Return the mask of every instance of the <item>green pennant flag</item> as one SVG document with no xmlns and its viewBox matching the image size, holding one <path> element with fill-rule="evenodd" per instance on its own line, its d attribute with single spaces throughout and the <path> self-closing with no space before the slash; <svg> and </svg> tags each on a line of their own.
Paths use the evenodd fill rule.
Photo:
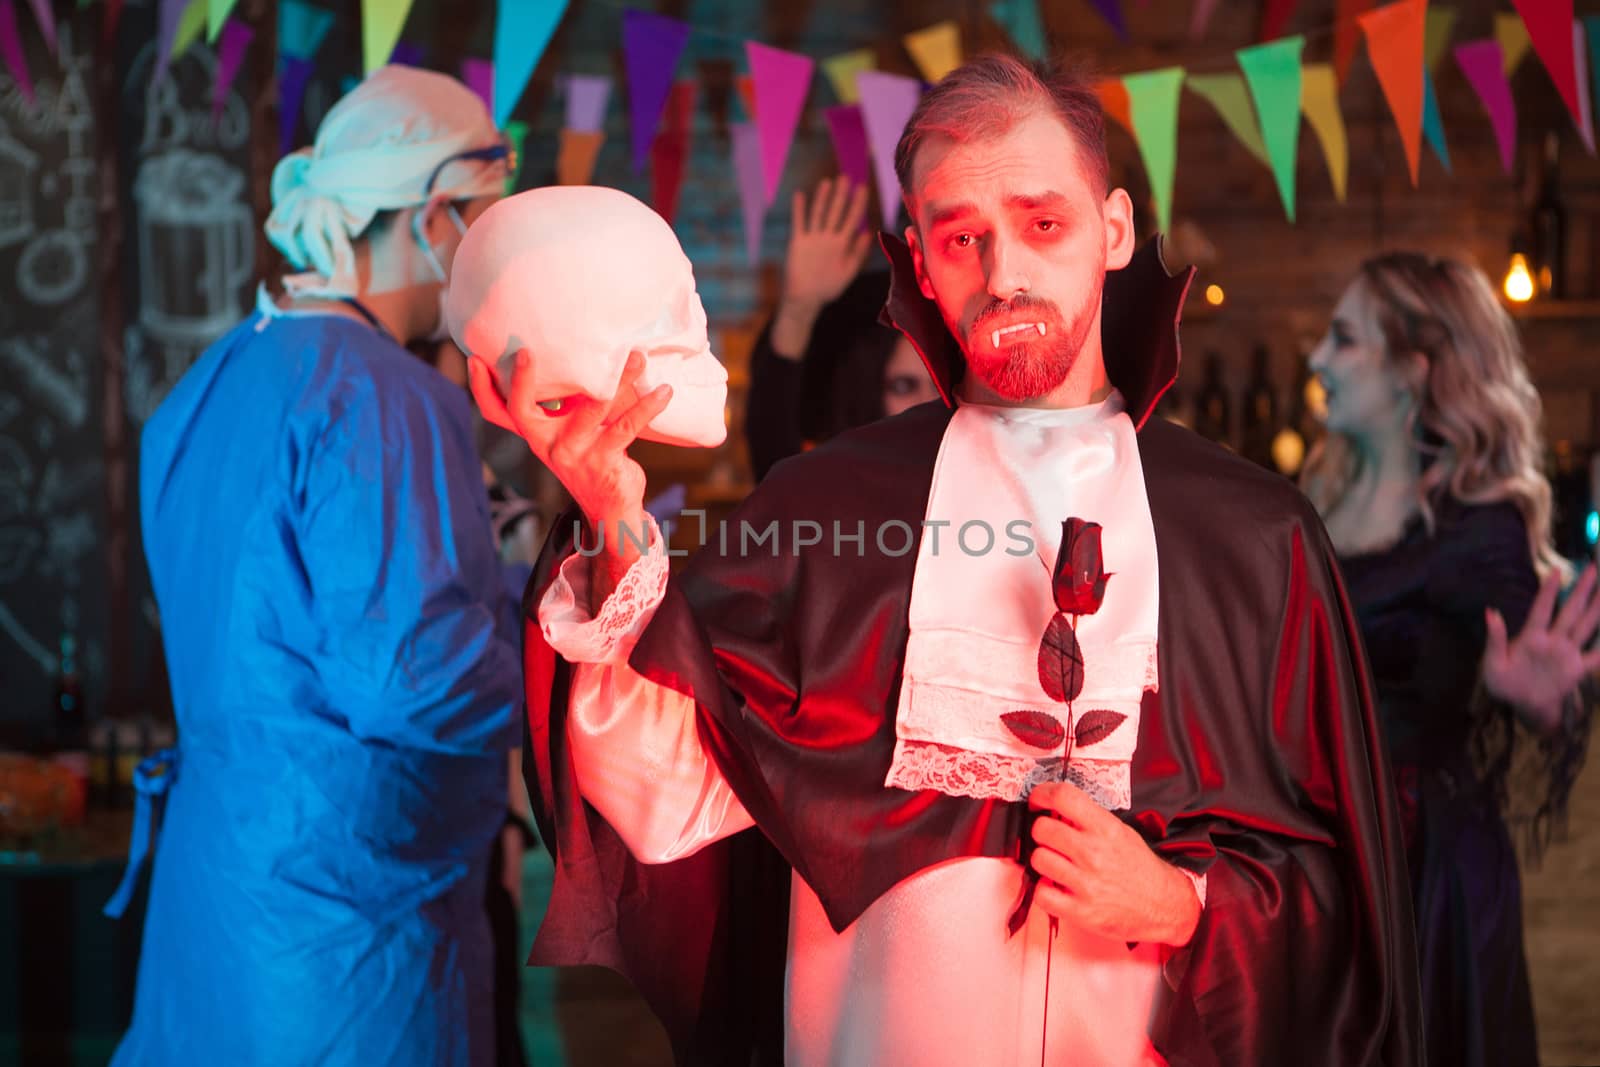
<svg viewBox="0 0 1600 1067">
<path fill-rule="evenodd" d="M 1188 75 L 1185 86 L 1209 102 L 1243 146 L 1264 165 L 1270 165 L 1243 77 L 1236 73 Z"/>
<path fill-rule="evenodd" d="M 1132 125 L 1150 184 L 1160 230 L 1166 233 L 1170 225 L 1176 154 L 1178 101 L 1185 74 L 1180 66 L 1126 75 L 1122 80 L 1128 94 Z"/>
<path fill-rule="evenodd" d="M 1303 35 L 1295 35 L 1237 51 L 1236 57 L 1243 71 L 1255 103 L 1264 141 L 1288 219 L 1295 221 L 1295 175 L 1301 115 L 1301 55 L 1304 43 Z"/>
<path fill-rule="evenodd" d="M 514 152 L 514 168 L 507 174 L 505 192 L 508 197 L 515 192 L 522 170 L 524 158 L 524 147 L 530 126 L 522 120 L 512 120 L 505 125 L 505 132 Z"/>
</svg>

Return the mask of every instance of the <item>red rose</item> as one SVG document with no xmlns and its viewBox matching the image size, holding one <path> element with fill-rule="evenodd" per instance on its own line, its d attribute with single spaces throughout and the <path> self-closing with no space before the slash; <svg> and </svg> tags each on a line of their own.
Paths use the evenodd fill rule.
<svg viewBox="0 0 1600 1067">
<path fill-rule="evenodd" d="M 1101 525 L 1077 518 L 1064 520 L 1061 546 L 1052 578 L 1052 590 L 1057 608 L 1065 614 L 1078 616 L 1096 613 L 1102 602 L 1107 580 L 1112 576 L 1104 571 L 1101 550 Z"/>
</svg>

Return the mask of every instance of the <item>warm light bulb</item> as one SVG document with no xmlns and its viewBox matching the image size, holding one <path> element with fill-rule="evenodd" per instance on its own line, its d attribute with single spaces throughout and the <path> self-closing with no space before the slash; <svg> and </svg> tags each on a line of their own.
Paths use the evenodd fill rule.
<svg viewBox="0 0 1600 1067">
<path fill-rule="evenodd" d="M 1306 405 L 1310 413 L 1320 421 L 1325 420 L 1327 413 L 1326 390 L 1319 378 L 1314 375 L 1307 379 L 1303 394 Z"/>
<path fill-rule="evenodd" d="M 1297 430 L 1291 427 L 1285 427 L 1275 436 L 1271 446 L 1271 455 L 1274 463 L 1283 475 L 1292 477 L 1298 473 L 1304 461 L 1306 453 L 1306 442 Z"/>
<path fill-rule="evenodd" d="M 1213 306 L 1221 306 L 1225 300 L 1225 293 L 1219 285 L 1213 284 L 1207 287 L 1205 291 L 1205 298 L 1208 303 Z"/>
<path fill-rule="evenodd" d="M 1503 288 L 1508 299 L 1520 303 L 1530 300 L 1534 293 L 1533 279 L 1525 256 L 1521 253 L 1513 253 L 1505 278 Z"/>
</svg>

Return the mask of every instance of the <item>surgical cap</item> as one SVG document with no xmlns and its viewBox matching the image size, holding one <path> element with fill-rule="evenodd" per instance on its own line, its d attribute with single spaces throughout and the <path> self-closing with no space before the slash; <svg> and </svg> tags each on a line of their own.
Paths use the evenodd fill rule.
<svg viewBox="0 0 1600 1067">
<path fill-rule="evenodd" d="M 504 190 L 505 163 L 457 159 L 445 166 L 430 190 L 426 186 L 441 164 L 460 155 L 496 145 L 502 139 L 481 99 L 457 80 L 439 73 L 401 65 L 387 65 L 371 75 L 333 106 L 319 127 L 314 145 L 284 156 L 273 171 L 271 191 L 274 206 L 264 229 L 269 239 L 301 273 L 284 278 L 285 287 L 299 295 L 346 297 L 359 292 L 351 240 L 363 232 L 379 212 L 419 205 L 437 193 L 452 199 L 470 199 Z"/>
</svg>

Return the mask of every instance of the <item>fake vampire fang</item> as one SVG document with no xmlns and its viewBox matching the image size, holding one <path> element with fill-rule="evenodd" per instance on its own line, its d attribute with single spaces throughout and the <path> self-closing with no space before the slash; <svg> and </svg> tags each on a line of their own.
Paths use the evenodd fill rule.
<svg viewBox="0 0 1600 1067">
<path fill-rule="evenodd" d="M 1046 325 L 1042 323 L 1024 323 L 992 331 L 991 336 L 992 346 L 997 349 L 1001 347 L 1003 339 L 1010 339 L 1016 335 L 1036 330 L 1040 337 L 1046 336 Z"/>
</svg>

